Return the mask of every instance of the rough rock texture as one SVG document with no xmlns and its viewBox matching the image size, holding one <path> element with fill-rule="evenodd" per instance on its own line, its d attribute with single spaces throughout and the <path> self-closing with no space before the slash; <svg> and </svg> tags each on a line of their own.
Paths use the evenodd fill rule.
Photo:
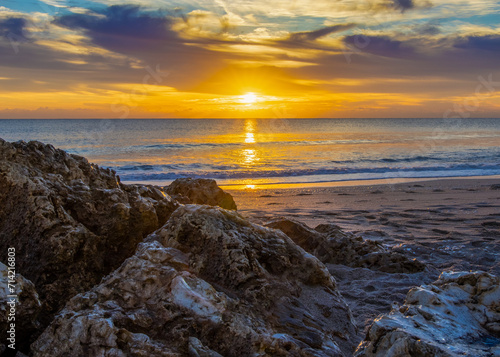
<svg viewBox="0 0 500 357">
<path fill-rule="evenodd" d="M 166 193 L 167 193 L 182 203 L 204 204 L 214 206 L 219 206 L 226 209 L 232 210 L 236 210 L 237 208 L 232 196 L 218 187 L 215 180 L 209 179 L 201 179 L 183 178 L 181 179 L 177 179 L 168 186 L 164 188 Z"/>
<path fill-rule="evenodd" d="M 249 223 L 236 213 L 215 207 L 188 205 L 175 210 L 166 225 L 142 242 L 136 254 L 89 292 L 74 297 L 32 346 L 34 356 L 277 356 L 351 356 L 356 343 L 354 327 L 349 309 L 336 289 L 335 281 L 322 263 L 296 245 L 284 233 Z"/>
<path fill-rule="evenodd" d="M 451 272 L 442 274 L 438 280 L 432 284 L 414 288 L 408 293 L 404 306 L 394 308 L 390 313 L 375 320 L 366 337 L 356 351 L 356 356 L 375 356 L 385 357 L 408 356 L 500 356 L 500 279 L 485 272 Z"/>
<path fill-rule="evenodd" d="M 7 336 L 7 331 L 9 330 L 11 322 L 15 323 L 16 338 L 16 342 L 26 340 L 34 332 L 39 328 L 38 316 L 41 310 L 41 303 L 39 299 L 33 283 L 19 274 L 15 275 L 13 287 L 15 292 L 10 291 L 9 286 L 9 274 L 7 266 L 0 262 L 0 329 L 1 333 L 0 348 L 0 354 L 2 354 L 6 348 Z M 15 305 L 13 304 L 15 311 L 15 321 L 8 321 L 11 305 L 8 303 L 15 300 Z M 7 296 L 16 295 L 17 299 L 12 299 Z"/>
<path fill-rule="evenodd" d="M 267 223 L 265 226 L 281 230 L 290 237 L 293 241 L 304 249 L 317 257 L 324 263 L 340 264 L 352 267 L 361 267 L 378 270 L 390 273 L 413 273 L 422 271 L 426 268 L 424 264 L 414 259 L 412 260 L 399 253 L 390 250 L 384 247 L 380 244 L 371 240 L 366 240 L 361 237 L 342 231 L 338 226 L 331 224 L 324 224 L 320 225 L 313 230 L 303 223 L 284 218 L 280 218 Z"/>
<path fill-rule="evenodd" d="M 24 142 L 8 143 L 0 139 L 0 251 L 7 252 L 8 246 L 16 249 L 17 271 L 34 283 L 43 305 L 42 325 L 47 325 L 52 315 L 62 307 L 69 298 L 92 287 L 104 276 L 119 266 L 125 259 L 133 254 L 139 242 L 165 222 L 178 204 L 158 188 L 141 186 L 128 186 L 120 184 L 114 172 L 89 163 L 85 158 L 70 154 L 39 142 Z"/>
</svg>

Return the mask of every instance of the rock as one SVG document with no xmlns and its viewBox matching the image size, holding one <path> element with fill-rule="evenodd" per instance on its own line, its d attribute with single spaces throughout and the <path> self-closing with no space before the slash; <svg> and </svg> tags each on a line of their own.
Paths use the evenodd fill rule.
<svg viewBox="0 0 500 357">
<path fill-rule="evenodd" d="M 7 339 L 10 335 L 6 333 L 10 328 L 10 323 L 15 323 L 15 347 L 19 350 L 19 341 L 29 340 L 29 336 L 40 328 L 40 324 L 38 321 L 38 316 L 41 310 L 42 305 L 36 292 L 34 284 L 19 274 L 15 273 L 15 269 L 9 271 L 8 267 L 0 262 L 0 329 L 2 338 L 0 342 L 0 354 L 8 347 L 4 343 L 11 344 Z M 17 298 L 10 298 L 9 295 L 17 296 Z M 13 316 L 15 320 L 8 320 Z M 12 286 L 13 291 L 9 290 Z M 11 313 L 11 307 L 14 309 Z M 15 274 L 14 278 L 12 274 Z"/>
<path fill-rule="evenodd" d="M 490 189 L 493 190 L 500 190 L 500 184 L 494 184 L 490 186 Z"/>
<path fill-rule="evenodd" d="M 378 318 L 370 328 L 365 339 L 359 346 L 355 354 L 356 357 L 367 356 L 393 357 L 400 356 L 497 356 L 500 352 L 500 336 L 498 328 L 500 324 L 500 279 L 485 272 L 444 272 L 432 285 L 425 285 L 411 289 L 407 295 L 405 303 L 402 307 L 395 306 L 389 314 Z"/>
<path fill-rule="evenodd" d="M 152 186 L 130 186 L 121 184 L 112 170 L 99 168 L 82 157 L 70 154 L 39 142 L 24 142 L 8 143 L 0 139 L 0 251 L 6 252 L 9 246 L 16 249 L 17 271 L 34 283 L 43 306 L 40 318 L 43 327 L 48 325 L 54 314 L 61 309 L 70 297 L 88 290 L 135 252 L 137 245 L 145 237 L 165 223 L 178 204 L 160 189 Z"/>
<path fill-rule="evenodd" d="M 304 249 L 317 257 L 324 263 L 339 264 L 354 267 L 361 267 L 378 270 L 390 273 L 413 273 L 422 271 L 426 268 L 424 264 L 414 259 L 412 260 L 401 254 L 393 251 L 372 240 L 366 240 L 361 237 L 342 231 L 338 226 L 331 224 L 324 224 L 320 225 L 313 230 L 303 223 L 284 218 L 280 218 L 267 223 L 265 226 L 281 230 L 290 237 L 293 241 Z"/>
<path fill-rule="evenodd" d="M 237 214 L 217 207 L 186 205 L 176 210 L 165 225 L 140 244 L 137 252 L 89 292 L 75 296 L 32 346 L 34 357 L 57 356 L 218 356 L 351 356 L 357 338 L 349 309 L 336 289 L 335 281 L 322 263 L 296 245 L 284 233 L 250 223 Z"/>
<path fill-rule="evenodd" d="M 181 203 L 190 204 L 188 203 L 199 204 L 203 204 L 220 207 L 231 210 L 237 210 L 237 207 L 231 195 L 225 192 L 217 186 L 216 181 L 211 179 L 203 179 L 181 178 L 171 183 L 169 186 L 165 187 L 165 192 L 175 198 Z"/>
</svg>

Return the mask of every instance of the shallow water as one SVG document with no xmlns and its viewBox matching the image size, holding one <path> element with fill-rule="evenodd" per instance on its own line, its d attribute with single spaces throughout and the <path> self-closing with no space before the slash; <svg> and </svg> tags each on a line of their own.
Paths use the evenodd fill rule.
<svg viewBox="0 0 500 357">
<path fill-rule="evenodd" d="M 301 183 L 398 178 L 478 176 L 500 175 L 500 119 L 470 119 L 466 120 L 426 119 L 223 119 L 104 120 L 0 120 L 0 137 L 8 141 L 23 140 L 38 140 L 86 157 L 91 161 L 116 170 L 123 181 L 161 181 L 167 183 L 179 177 L 195 177 L 216 178 L 220 184 Z"/>
</svg>

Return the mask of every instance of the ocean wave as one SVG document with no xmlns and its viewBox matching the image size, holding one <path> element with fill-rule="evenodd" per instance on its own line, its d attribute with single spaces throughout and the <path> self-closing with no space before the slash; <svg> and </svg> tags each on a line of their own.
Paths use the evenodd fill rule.
<svg viewBox="0 0 500 357">
<path fill-rule="evenodd" d="M 124 149 L 136 152 L 142 150 L 173 149 L 185 149 L 208 148 L 246 147 L 251 145 L 260 146 L 281 146 L 285 145 L 298 146 L 313 146 L 328 145 L 351 144 L 374 144 L 389 143 L 393 141 L 385 140 L 353 139 L 340 139 L 336 140 L 303 140 L 281 141 L 258 141 L 254 143 L 247 143 L 242 141 L 226 142 L 222 142 L 218 143 L 214 142 L 202 142 L 194 143 L 190 142 L 182 143 L 170 143 L 154 144 L 130 146 Z"/>
<path fill-rule="evenodd" d="M 162 170 L 152 171 L 153 170 L 135 171 L 137 172 L 123 170 L 119 167 L 113 167 L 124 181 L 170 181 L 179 178 L 191 177 L 198 178 L 210 178 L 222 180 L 240 180 L 244 179 L 283 178 L 300 177 L 309 176 L 307 177 L 321 176 L 323 181 L 325 176 L 329 176 L 338 180 L 346 179 L 351 180 L 353 176 L 363 176 L 368 178 L 421 177 L 428 177 L 431 172 L 433 174 L 429 177 L 453 176 L 470 176 L 495 175 L 500 174 L 500 164 L 479 164 L 475 165 L 465 164 L 458 165 L 415 167 L 377 167 L 333 168 L 266 170 L 243 170 L 173 171 L 170 172 Z"/>
</svg>

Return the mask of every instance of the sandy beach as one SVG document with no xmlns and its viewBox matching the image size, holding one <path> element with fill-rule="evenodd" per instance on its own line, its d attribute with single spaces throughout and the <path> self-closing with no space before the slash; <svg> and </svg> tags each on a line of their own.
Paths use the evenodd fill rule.
<svg viewBox="0 0 500 357">
<path fill-rule="evenodd" d="M 339 284 L 340 290 L 352 309 L 359 327 L 363 329 L 380 313 L 389 312 L 392 302 L 401 303 L 411 287 L 429 283 L 435 280 L 441 271 L 458 271 L 483 270 L 496 275 L 500 274 L 500 265 L 498 257 L 500 253 L 500 189 L 492 189 L 500 180 L 490 179 L 447 179 L 391 184 L 332 187 L 249 190 L 227 190 L 233 195 L 240 214 L 258 223 L 263 223 L 278 216 L 295 219 L 313 228 L 322 223 L 333 223 L 348 231 L 393 247 L 411 257 L 419 259 L 428 265 L 428 272 L 412 274 L 389 274 L 362 268 L 352 268 L 341 265 L 327 265 Z"/>
</svg>

